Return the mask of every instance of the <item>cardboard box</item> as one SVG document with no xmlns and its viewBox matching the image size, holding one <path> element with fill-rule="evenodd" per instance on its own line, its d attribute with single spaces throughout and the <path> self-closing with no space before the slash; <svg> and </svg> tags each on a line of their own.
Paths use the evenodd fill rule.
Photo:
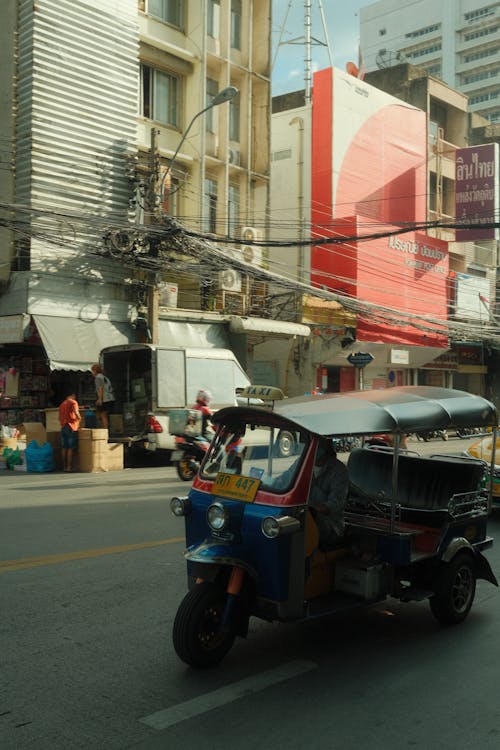
<svg viewBox="0 0 500 750">
<path fill-rule="evenodd" d="M 201 411 L 189 409 L 173 409 L 168 412 L 169 422 L 169 433 L 175 435 L 185 435 L 196 436 L 202 434 L 202 428 L 203 420 Z"/>
<path fill-rule="evenodd" d="M 46 430 L 44 426 L 41 422 L 28 422 L 23 424 L 19 427 L 20 437 L 28 446 L 32 440 L 36 440 L 40 446 L 46 443 Z"/>
<path fill-rule="evenodd" d="M 47 441 L 51 444 L 54 454 L 54 458 L 56 470 L 62 470 L 63 466 L 62 465 L 61 438 L 61 434 L 59 429 L 58 431 L 48 431 L 46 434 Z"/>
<path fill-rule="evenodd" d="M 0 456 L 3 452 L 3 450 L 7 448 L 12 449 L 16 449 L 17 446 L 18 448 L 18 439 L 16 438 L 4 438 L 0 439 Z"/>
<path fill-rule="evenodd" d="M 124 468 L 123 455 L 123 444 L 112 443 L 108 443 L 104 441 L 97 441 L 91 444 L 90 441 L 80 443 L 78 452 L 79 468 L 80 472 L 101 472 L 122 470 Z"/>
<path fill-rule="evenodd" d="M 107 441 L 109 434 L 107 429 L 86 428 L 82 428 L 78 431 L 79 437 L 79 442 L 92 441 Z"/>
<path fill-rule="evenodd" d="M 59 408 L 49 408 L 44 410 L 45 414 L 45 427 L 47 431 L 56 431 L 62 429 L 59 420 Z"/>
</svg>

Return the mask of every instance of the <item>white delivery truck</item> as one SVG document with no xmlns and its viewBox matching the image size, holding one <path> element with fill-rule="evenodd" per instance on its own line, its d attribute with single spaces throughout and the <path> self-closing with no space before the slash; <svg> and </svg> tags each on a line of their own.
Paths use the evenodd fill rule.
<svg viewBox="0 0 500 750">
<path fill-rule="evenodd" d="M 172 451 L 175 447 L 175 437 L 169 431 L 169 411 L 189 407 L 195 403 L 197 391 L 201 388 L 209 390 L 213 396 L 209 407 L 216 410 L 224 406 L 237 404 L 236 389 L 244 388 L 249 385 L 249 379 L 231 350 L 218 348 L 186 348 L 168 347 L 145 344 L 132 344 L 107 347 L 101 351 L 100 360 L 106 375 L 111 381 L 115 397 L 115 407 L 110 419 L 110 433 L 113 440 L 120 440 L 135 448 L 143 447 L 148 451 Z"/>
</svg>

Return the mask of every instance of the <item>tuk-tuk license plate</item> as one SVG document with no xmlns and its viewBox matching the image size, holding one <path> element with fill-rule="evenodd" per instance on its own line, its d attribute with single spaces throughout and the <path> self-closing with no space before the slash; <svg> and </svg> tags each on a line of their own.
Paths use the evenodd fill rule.
<svg viewBox="0 0 500 750">
<path fill-rule="evenodd" d="M 229 499 L 238 500 L 250 503 L 254 501 L 258 489 L 260 484 L 260 480 L 246 476 L 230 474 L 219 472 L 216 477 L 211 490 L 212 493 Z"/>
</svg>

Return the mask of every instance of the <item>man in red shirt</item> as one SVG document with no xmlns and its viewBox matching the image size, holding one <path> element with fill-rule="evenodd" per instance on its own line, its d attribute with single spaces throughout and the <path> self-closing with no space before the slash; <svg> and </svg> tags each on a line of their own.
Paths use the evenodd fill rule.
<svg viewBox="0 0 500 750">
<path fill-rule="evenodd" d="M 61 426 L 61 440 L 63 467 L 64 472 L 72 472 L 73 451 L 78 447 L 78 430 L 80 425 L 81 417 L 78 404 L 76 400 L 76 394 L 72 392 L 66 396 L 65 400 L 59 405 L 59 419 Z"/>
</svg>

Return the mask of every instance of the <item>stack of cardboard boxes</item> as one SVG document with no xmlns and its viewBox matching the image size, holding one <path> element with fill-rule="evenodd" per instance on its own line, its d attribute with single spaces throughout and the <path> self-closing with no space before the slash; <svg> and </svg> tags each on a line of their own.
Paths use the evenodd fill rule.
<svg viewBox="0 0 500 750">
<path fill-rule="evenodd" d="M 79 470 L 83 472 L 91 472 L 114 471 L 123 469 L 123 444 L 113 443 L 108 443 L 108 430 L 104 429 L 93 429 L 81 428 L 79 431 L 78 452 Z"/>
<path fill-rule="evenodd" d="M 83 472 L 102 472 L 123 470 L 124 466 L 124 444 L 108 443 L 108 431 L 104 429 L 93 429 L 81 428 L 78 433 L 78 449 L 73 454 L 73 470 Z M 0 446 L 0 457 L 4 448 L 20 449 L 22 460 L 19 469 L 26 469 L 24 458 L 24 450 L 32 440 L 36 440 L 40 446 L 47 442 L 51 444 L 53 450 L 56 470 L 62 470 L 61 434 L 60 425 L 56 426 L 53 420 L 48 422 L 47 431 L 42 423 L 25 423 L 19 427 L 19 438 L 7 439 L 2 439 Z"/>
<path fill-rule="evenodd" d="M 95 429 L 81 428 L 78 433 L 78 449 L 73 454 L 73 470 L 83 472 L 98 472 L 117 471 L 124 469 L 123 444 L 108 443 L 108 431 L 104 429 Z M 46 438 L 53 448 L 57 470 L 62 470 L 61 437 L 60 430 L 56 431 L 47 431 Z"/>
</svg>

